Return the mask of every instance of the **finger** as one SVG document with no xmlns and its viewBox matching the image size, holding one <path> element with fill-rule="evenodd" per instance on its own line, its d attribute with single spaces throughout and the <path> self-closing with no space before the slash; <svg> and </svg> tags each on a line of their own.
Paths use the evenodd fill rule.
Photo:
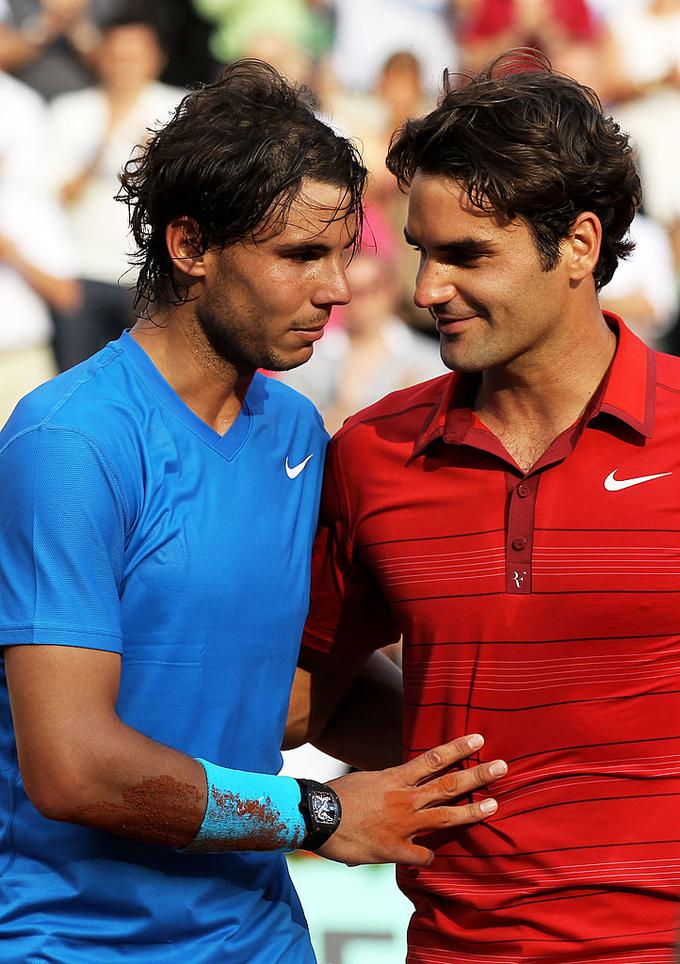
<svg viewBox="0 0 680 964">
<path fill-rule="evenodd" d="M 343 859 L 342 862 L 351 867 L 358 866 L 363 864 L 392 863 L 401 866 L 416 866 L 425 867 L 430 865 L 434 859 L 434 854 L 430 849 L 412 842 L 402 841 L 399 846 L 388 845 L 382 852 L 378 850 L 369 857 L 363 853 L 355 859 Z M 320 851 L 323 856 L 328 856 L 321 847 Z"/>
<path fill-rule="evenodd" d="M 484 740 L 480 734 L 472 734 L 443 745 L 431 749 L 396 769 L 403 777 L 407 785 L 413 786 L 458 762 L 483 746 Z"/>
<path fill-rule="evenodd" d="M 418 815 L 419 828 L 417 833 L 428 832 L 477 823 L 494 814 L 498 808 L 498 802 L 492 798 L 487 798 L 477 803 L 468 804 L 461 806 L 445 806 L 428 808 L 422 811 Z"/>
<path fill-rule="evenodd" d="M 404 849 L 404 853 L 395 862 L 399 865 L 408 865 L 420 867 L 427 867 L 434 861 L 434 853 L 427 848 L 413 843 L 412 845 Z"/>
<path fill-rule="evenodd" d="M 465 794 L 493 782 L 506 774 L 509 768 L 504 760 L 497 760 L 490 763 L 481 764 L 467 769 L 458 770 L 445 774 L 419 786 L 414 794 L 414 800 L 417 808 L 426 807 Z"/>
</svg>

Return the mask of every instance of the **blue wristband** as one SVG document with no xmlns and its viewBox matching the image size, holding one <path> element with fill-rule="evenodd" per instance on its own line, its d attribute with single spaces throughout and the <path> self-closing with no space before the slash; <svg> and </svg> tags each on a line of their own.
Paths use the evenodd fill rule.
<svg viewBox="0 0 680 964">
<path fill-rule="evenodd" d="M 298 783 L 293 778 L 228 769 L 197 758 L 205 771 L 208 791 L 206 810 L 203 821 L 196 836 L 187 847 L 180 849 L 181 853 L 211 853 L 227 851 L 277 851 L 288 852 L 295 849 L 306 835 L 305 821 L 299 807 L 301 795 Z"/>
</svg>

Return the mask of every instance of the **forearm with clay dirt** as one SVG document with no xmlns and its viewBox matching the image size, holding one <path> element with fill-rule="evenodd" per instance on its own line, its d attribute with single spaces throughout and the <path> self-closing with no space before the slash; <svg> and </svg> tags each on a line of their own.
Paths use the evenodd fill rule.
<svg viewBox="0 0 680 964">
<path fill-rule="evenodd" d="M 5 646 L 4 655 L 20 767 L 26 794 L 46 818 L 82 824 L 149 844 L 206 851 L 292 849 L 304 841 L 304 819 L 296 808 L 301 796 L 297 781 L 268 774 L 252 774 L 206 763 L 151 739 L 124 723 L 116 713 L 121 661 L 118 654 L 69 646 Z M 457 798 L 495 779 L 489 763 L 451 772 L 480 747 L 482 738 L 457 740 L 400 766 L 380 771 L 351 774 L 332 785 L 343 807 L 340 826 L 323 848 L 324 856 L 347 863 L 386 862 L 427 863 L 429 852 L 413 843 L 413 837 L 430 829 L 479 821 L 495 808 L 485 811 L 481 802 L 460 802 Z"/>
<path fill-rule="evenodd" d="M 33 767 L 23 766 L 25 789 L 37 808 L 48 818 L 90 826 L 144 843 L 200 852 L 295 849 L 305 835 L 305 822 L 299 809 L 300 789 L 292 778 L 236 770 L 196 759 L 155 742 L 119 721 L 102 732 L 92 731 L 89 752 L 77 748 L 73 758 L 81 762 L 48 781 L 43 772 L 39 782 L 31 778 Z"/>
<path fill-rule="evenodd" d="M 195 852 L 293 850 L 305 837 L 305 822 L 298 808 L 300 797 L 298 782 L 286 777 L 248 773 L 203 763 L 158 744 L 125 726 L 128 741 L 117 739 L 117 752 L 107 760 L 99 756 L 99 777 L 71 792 L 58 791 L 50 798 L 33 800 L 45 816 L 94 827 L 142 842 Z M 343 816 L 338 830 L 319 852 L 330 859 L 351 864 L 393 862 L 427 865 L 431 859 L 431 852 L 412 841 L 415 836 L 430 830 L 478 822 L 496 810 L 495 802 L 453 803 L 458 797 L 491 782 L 506 771 L 503 763 L 485 764 L 452 773 L 447 771 L 479 748 L 482 741 L 466 738 L 432 751 L 403 766 L 377 772 L 352 774 L 331 784 L 342 803 Z"/>
</svg>

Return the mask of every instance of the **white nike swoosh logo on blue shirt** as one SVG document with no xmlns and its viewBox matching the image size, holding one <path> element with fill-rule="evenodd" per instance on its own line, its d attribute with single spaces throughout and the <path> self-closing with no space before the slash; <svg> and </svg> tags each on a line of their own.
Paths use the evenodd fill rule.
<svg viewBox="0 0 680 964">
<path fill-rule="evenodd" d="M 289 479 L 294 479 L 302 473 L 310 459 L 313 457 L 313 453 L 312 453 L 296 466 L 290 467 L 287 456 L 285 460 L 285 471 Z"/>
</svg>

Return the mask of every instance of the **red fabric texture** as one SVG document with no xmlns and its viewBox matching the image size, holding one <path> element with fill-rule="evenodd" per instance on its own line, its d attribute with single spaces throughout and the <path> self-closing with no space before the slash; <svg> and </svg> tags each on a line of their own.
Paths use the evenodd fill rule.
<svg viewBox="0 0 680 964">
<path fill-rule="evenodd" d="M 500 810 L 485 823 L 428 837 L 437 859 L 427 870 L 399 870 L 399 884 L 416 906 L 409 933 L 410 964 L 553 964 L 670 962 L 680 923 L 680 603 L 680 360 L 653 353 L 611 315 L 620 337 L 612 366 L 582 419 L 559 437 L 526 477 L 471 410 L 475 382 L 454 373 L 392 395 L 349 420 L 331 443 L 313 566 L 312 601 L 303 644 L 318 649 L 371 650 L 403 637 L 405 697 L 404 752 L 406 758 L 465 733 L 480 732 L 487 738 L 482 759 L 506 758 L 511 772 L 493 789 Z"/>
</svg>

